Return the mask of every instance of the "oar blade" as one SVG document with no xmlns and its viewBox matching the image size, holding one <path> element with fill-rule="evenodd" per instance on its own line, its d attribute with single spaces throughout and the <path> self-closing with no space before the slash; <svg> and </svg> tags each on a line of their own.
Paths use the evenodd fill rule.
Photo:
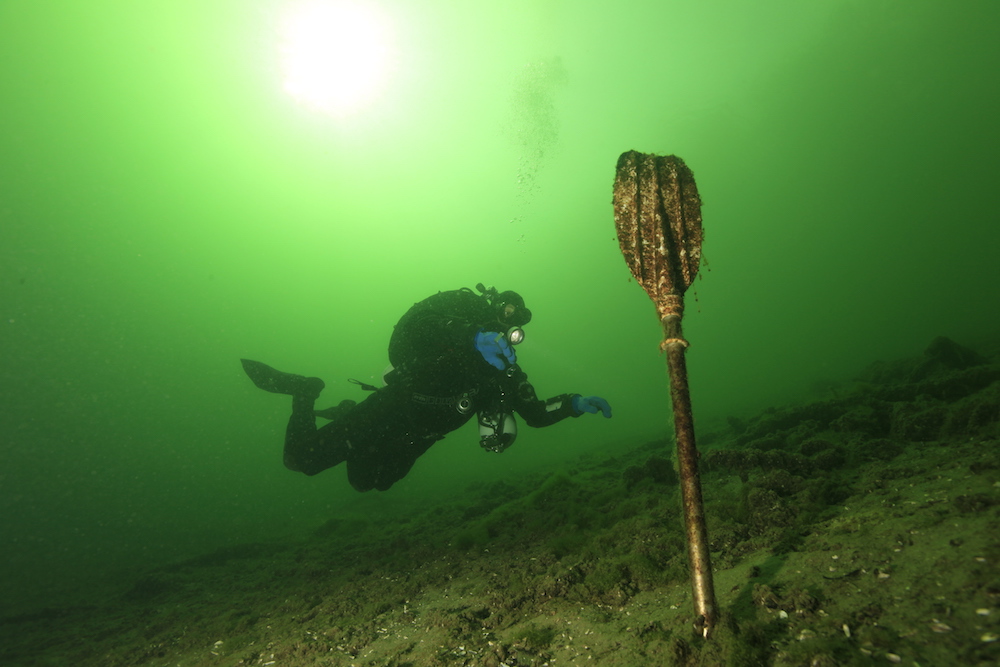
<svg viewBox="0 0 1000 667">
<path fill-rule="evenodd" d="M 679 157 L 654 155 L 628 151 L 620 156 L 617 166 L 613 200 L 616 228 L 623 257 L 636 279 L 658 306 L 663 317 L 664 301 L 668 295 L 681 296 L 694 280 L 699 268 L 703 235 L 700 210 L 701 202 L 692 172 Z"/>
</svg>

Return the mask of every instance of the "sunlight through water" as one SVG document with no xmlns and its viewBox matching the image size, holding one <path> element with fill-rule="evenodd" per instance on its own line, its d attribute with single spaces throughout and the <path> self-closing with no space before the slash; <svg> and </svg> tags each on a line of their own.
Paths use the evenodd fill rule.
<svg viewBox="0 0 1000 667">
<path fill-rule="evenodd" d="M 336 117 L 345 117 L 358 113 L 374 102 L 385 88 L 391 70 L 392 56 L 392 37 L 389 23 L 383 12 L 374 4 L 341 0 L 310 0 L 289 5 L 280 29 L 280 44 L 285 90 L 301 103 Z"/>
</svg>

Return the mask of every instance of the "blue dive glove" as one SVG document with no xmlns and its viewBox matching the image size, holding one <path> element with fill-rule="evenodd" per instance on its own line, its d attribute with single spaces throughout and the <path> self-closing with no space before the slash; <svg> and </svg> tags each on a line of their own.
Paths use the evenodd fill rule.
<svg viewBox="0 0 1000 667">
<path fill-rule="evenodd" d="M 475 338 L 475 346 L 486 361 L 499 370 L 504 371 L 507 366 L 516 362 L 516 356 L 512 348 L 502 333 L 485 331 L 479 331 Z"/>
<path fill-rule="evenodd" d="M 585 412 L 595 414 L 600 410 L 605 418 L 609 418 L 613 415 L 609 404 L 605 399 L 595 396 L 584 397 L 579 395 L 575 395 L 572 400 L 572 407 L 577 415 L 581 415 Z"/>
</svg>

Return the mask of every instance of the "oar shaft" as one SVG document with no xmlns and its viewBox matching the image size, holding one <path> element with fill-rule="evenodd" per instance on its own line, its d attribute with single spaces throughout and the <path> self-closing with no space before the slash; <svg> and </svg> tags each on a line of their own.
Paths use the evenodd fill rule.
<svg viewBox="0 0 1000 667">
<path fill-rule="evenodd" d="M 678 461 L 695 611 L 699 630 L 704 637 L 708 637 L 716 622 L 716 606 L 711 565 L 698 466 L 698 455 L 695 441 L 693 420 L 686 368 L 685 351 L 687 344 L 682 335 L 680 314 L 666 316 L 662 321 L 670 383 Z"/>
</svg>

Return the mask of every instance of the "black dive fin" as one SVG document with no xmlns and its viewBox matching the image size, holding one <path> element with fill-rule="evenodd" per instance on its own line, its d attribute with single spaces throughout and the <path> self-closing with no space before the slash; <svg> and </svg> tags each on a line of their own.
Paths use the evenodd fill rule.
<svg viewBox="0 0 1000 667">
<path fill-rule="evenodd" d="M 326 385 L 320 378 L 310 377 L 282 372 L 260 362 L 246 359 L 241 359 L 244 370 L 248 376 L 257 387 L 268 392 L 316 399 Z"/>
</svg>

